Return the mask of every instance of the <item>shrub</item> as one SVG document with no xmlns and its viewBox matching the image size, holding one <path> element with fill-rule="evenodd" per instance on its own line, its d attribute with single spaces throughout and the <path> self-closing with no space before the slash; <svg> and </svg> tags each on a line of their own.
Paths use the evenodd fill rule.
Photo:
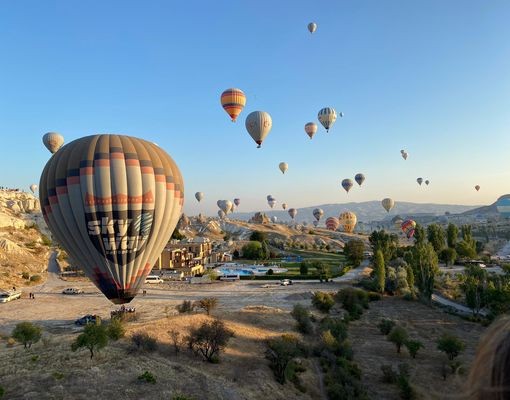
<svg viewBox="0 0 510 400">
<path fill-rule="evenodd" d="M 325 313 L 329 313 L 330 309 L 331 309 L 335 302 L 333 297 L 330 293 L 322 292 L 316 292 L 313 297 L 312 299 L 312 303 L 314 307 L 321 311 Z"/>
<path fill-rule="evenodd" d="M 118 318 L 113 318 L 110 322 L 107 327 L 107 334 L 110 340 L 116 341 L 125 336 L 125 330 L 124 325 L 121 320 L 117 319 Z"/>
<path fill-rule="evenodd" d="M 368 298 L 369 302 L 377 301 L 382 300 L 382 295 L 379 293 L 373 291 L 369 291 L 368 294 Z"/>
<path fill-rule="evenodd" d="M 404 328 L 400 326 L 395 326 L 391 331 L 388 336 L 388 340 L 392 342 L 396 345 L 397 351 L 397 353 L 400 353 L 401 347 L 407 341 L 408 335 L 407 330 Z"/>
<path fill-rule="evenodd" d="M 295 304 L 291 313 L 293 318 L 297 321 L 297 330 L 304 334 L 309 334 L 313 332 L 313 327 L 310 316 L 310 312 L 301 304 Z"/>
<path fill-rule="evenodd" d="M 381 370 L 383 375 L 381 380 L 385 383 L 392 383 L 392 384 L 397 382 L 398 376 L 391 365 L 381 365 Z"/>
<path fill-rule="evenodd" d="M 269 268 L 266 273 L 268 275 L 273 275 L 274 273 L 273 269 Z"/>
<path fill-rule="evenodd" d="M 218 303 L 218 299 L 214 297 L 210 297 L 208 298 L 204 298 L 198 301 L 196 304 L 197 307 L 202 309 L 207 312 L 205 313 L 210 316 L 211 311 L 217 307 Z"/>
<path fill-rule="evenodd" d="M 145 372 L 137 377 L 138 381 L 155 384 L 156 383 L 156 379 L 152 373 L 148 371 L 145 371 Z"/>
<path fill-rule="evenodd" d="M 286 371 L 290 362 L 301 353 L 298 340 L 295 336 L 287 334 L 278 338 L 272 339 L 267 342 L 268 348 L 266 352 L 266 357 L 270 363 L 270 367 L 272 370 L 276 379 L 280 384 L 284 384 L 286 381 Z"/>
<path fill-rule="evenodd" d="M 22 274 L 22 278 L 26 280 L 29 280 L 30 278 L 30 276 L 28 272 L 23 272 Z"/>
<path fill-rule="evenodd" d="M 419 341 L 415 340 L 408 340 L 404 343 L 407 348 L 409 352 L 409 353 L 413 359 L 417 357 L 416 356 L 420 348 L 421 349 L 423 347 L 423 343 Z"/>
<path fill-rule="evenodd" d="M 347 324 L 340 319 L 336 318 L 326 317 L 321 321 L 320 326 L 321 331 L 330 331 L 334 338 L 340 342 L 341 342 L 347 338 Z"/>
<path fill-rule="evenodd" d="M 42 328 L 29 322 L 21 322 L 16 325 L 12 333 L 12 337 L 18 342 L 23 344 L 25 349 L 30 348 L 32 344 L 37 342 L 41 339 L 42 333 Z"/>
<path fill-rule="evenodd" d="M 1 386 L 0 387 L 0 399 L 4 396 L 5 392 L 4 388 Z"/>
<path fill-rule="evenodd" d="M 225 348 L 231 337 L 234 336 L 234 332 L 225 326 L 224 322 L 217 320 L 213 320 L 215 321 L 202 323 L 198 328 L 194 328 L 190 330 L 190 336 L 193 341 L 193 348 L 204 357 L 205 360 L 209 362 L 215 363 L 219 362 L 219 354 L 221 350 Z"/>
<path fill-rule="evenodd" d="M 399 372 L 397 380 L 397 385 L 400 390 L 400 397 L 404 400 L 413 400 L 417 398 L 417 395 L 414 389 L 411 385 L 409 381 L 409 368 L 408 364 L 399 364 Z"/>
<path fill-rule="evenodd" d="M 178 394 L 177 394 L 172 397 L 172 400 L 191 400 L 193 399 L 184 395 Z"/>
<path fill-rule="evenodd" d="M 308 275 L 309 267 L 307 262 L 301 262 L 300 267 L 300 274 L 303 275 Z"/>
<path fill-rule="evenodd" d="M 465 347 L 465 345 L 457 336 L 449 334 L 443 334 L 437 342 L 437 349 L 445 353 L 450 361 L 452 361 L 462 352 Z"/>
<path fill-rule="evenodd" d="M 346 288 L 338 291 L 335 297 L 337 301 L 341 303 L 343 308 L 348 312 L 351 319 L 358 319 L 362 314 L 364 308 L 368 308 L 368 294 L 364 290 L 352 288 Z"/>
<path fill-rule="evenodd" d="M 172 342 L 174 349 L 175 354 L 177 354 L 178 353 L 180 349 L 179 344 L 179 340 L 180 332 L 179 332 L 176 330 L 169 330 L 168 333 L 172 341 Z"/>
<path fill-rule="evenodd" d="M 135 332 L 131 337 L 132 342 L 135 346 L 137 350 L 144 350 L 148 352 L 152 352 L 156 350 L 158 345 L 156 338 L 152 337 L 152 336 L 145 332 Z"/>
<path fill-rule="evenodd" d="M 98 351 L 106 346 L 108 342 L 108 338 L 107 331 L 105 326 L 99 323 L 94 324 L 90 323 L 85 326 L 83 333 L 78 336 L 71 346 L 73 352 L 83 347 L 87 348 L 90 353 L 90 358 L 92 359 L 94 355 L 94 351 Z"/>
<path fill-rule="evenodd" d="M 193 312 L 194 308 L 194 306 L 192 302 L 187 300 L 184 300 L 181 304 L 176 306 L 176 308 L 179 313 L 189 313 Z"/>
<path fill-rule="evenodd" d="M 32 275 L 30 278 L 30 282 L 38 282 L 42 280 L 42 277 L 39 275 Z"/>
<path fill-rule="evenodd" d="M 390 319 L 385 319 L 383 318 L 377 326 L 379 329 L 381 334 L 386 335 L 388 335 L 396 324 L 395 321 L 394 321 Z"/>
</svg>

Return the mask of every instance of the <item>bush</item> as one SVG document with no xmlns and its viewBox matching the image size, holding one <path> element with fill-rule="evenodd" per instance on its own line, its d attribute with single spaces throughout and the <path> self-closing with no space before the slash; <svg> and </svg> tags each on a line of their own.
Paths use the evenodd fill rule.
<svg viewBox="0 0 510 400">
<path fill-rule="evenodd" d="M 125 336 L 125 330 L 124 325 L 121 320 L 117 318 L 113 318 L 110 322 L 107 327 L 107 332 L 108 338 L 114 341 L 116 341 Z"/>
<path fill-rule="evenodd" d="M 23 272 L 22 274 L 22 278 L 26 280 L 29 280 L 30 278 L 30 276 L 28 272 Z"/>
<path fill-rule="evenodd" d="M 421 349 L 423 347 L 423 343 L 419 341 L 415 340 L 408 340 L 404 343 L 407 348 L 409 352 L 409 353 L 413 359 L 417 357 L 416 356 L 420 348 Z"/>
<path fill-rule="evenodd" d="M 381 365 L 381 370 L 383 375 L 381 380 L 385 383 L 390 383 L 392 384 L 397 382 L 398 376 L 391 365 Z"/>
<path fill-rule="evenodd" d="M 156 379 L 153 374 L 148 371 L 145 371 L 145 372 L 137 377 L 138 381 L 143 381 L 143 382 L 155 384 L 156 383 Z"/>
<path fill-rule="evenodd" d="M 388 335 L 396 324 L 395 321 L 394 321 L 390 319 L 385 319 L 383 318 L 377 326 L 379 329 L 381 334 L 386 335 Z"/>
<path fill-rule="evenodd" d="M 313 297 L 312 299 L 312 303 L 314 307 L 321 311 L 325 313 L 329 313 L 330 309 L 331 309 L 335 302 L 333 297 L 330 293 L 324 292 L 316 292 Z"/>
<path fill-rule="evenodd" d="M 152 337 L 152 336 L 145 332 L 135 332 L 131 337 L 132 342 L 135 346 L 137 350 L 144 350 L 148 352 L 152 352 L 156 350 L 158 346 L 156 338 Z"/>
<path fill-rule="evenodd" d="M 266 357 L 270 363 L 270 367 L 273 371 L 275 378 L 280 384 L 284 384 L 286 381 L 286 371 L 289 364 L 295 357 L 299 356 L 301 352 L 298 340 L 295 336 L 286 334 L 281 336 L 280 338 L 270 339 L 267 343 L 268 348 L 266 352 Z"/>
<path fill-rule="evenodd" d="M 336 340 L 340 342 L 344 341 L 347 337 L 347 324 L 338 318 L 334 318 L 326 317 L 321 321 L 320 326 L 321 331 L 330 331 L 333 336 Z"/>
<path fill-rule="evenodd" d="M 413 400 L 417 398 L 417 395 L 414 389 L 411 385 L 409 381 L 409 368 L 408 364 L 399 364 L 399 372 L 397 380 L 397 385 L 400 390 L 400 397 L 404 400 Z"/>
<path fill-rule="evenodd" d="M 206 361 L 213 363 L 219 362 L 219 354 L 221 350 L 225 348 L 230 338 L 234 336 L 234 332 L 225 326 L 224 322 L 217 320 L 213 320 L 215 321 L 202 323 L 198 328 L 194 328 L 190 330 L 190 335 L 195 351 L 201 354 Z"/>
<path fill-rule="evenodd" d="M 208 298 L 204 298 L 198 301 L 196 304 L 197 307 L 202 309 L 207 312 L 205 313 L 210 316 L 211 311 L 217 307 L 218 303 L 218 299 L 214 297 L 210 297 Z"/>
<path fill-rule="evenodd" d="M 266 273 L 268 275 L 274 275 L 274 273 L 273 269 L 269 268 Z"/>
<path fill-rule="evenodd" d="M 401 348 L 402 344 L 403 346 L 407 340 L 408 336 L 407 330 L 404 328 L 400 326 L 395 326 L 391 331 L 388 336 L 388 340 L 392 342 L 396 345 L 397 351 L 397 353 L 400 353 Z"/>
<path fill-rule="evenodd" d="M 462 352 L 465 347 L 465 345 L 457 336 L 449 334 L 443 334 L 437 342 L 437 349 L 445 353 L 450 361 L 452 361 Z"/>
<path fill-rule="evenodd" d="M 359 319 L 363 312 L 363 308 L 368 308 L 368 294 L 364 290 L 352 288 L 344 288 L 346 289 L 339 290 L 335 296 L 335 299 L 342 304 L 342 307 L 348 312 L 351 319 Z"/>
<path fill-rule="evenodd" d="M 379 293 L 373 291 L 369 291 L 368 294 L 368 298 L 369 302 L 378 301 L 382 300 L 382 295 Z"/>
<path fill-rule="evenodd" d="M 92 359 L 94 355 L 94 351 L 98 351 L 106 346 L 108 342 L 108 337 L 106 327 L 100 323 L 92 324 L 94 323 L 90 323 L 85 326 L 83 333 L 78 336 L 71 346 L 73 352 L 83 347 L 87 348 L 90 353 L 90 358 Z"/>
<path fill-rule="evenodd" d="M 194 308 L 194 306 L 192 302 L 188 300 L 184 300 L 181 304 L 176 306 L 176 310 L 180 313 L 189 313 L 193 312 Z"/>
<path fill-rule="evenodd" d="M 32 275 L 30 278 L 30 282 L 38 282 L 42 280 L 42 277 L 39 275 Z"/>
<path fill-rule="evenodd" d="M 5 391 L 3 387 L 1 385 L 0 387 L 0 399 L 3 398 L 3 397 L 5 393 Z"/>
<path fill-rule="evenodd" d="M 291 313 L 292 317 L 296 320 L 297 324 L 297 330 L 301 333 L 305 334 L 309 334 L 313 332 L 313 327 L 310 316 L 310 312 L 301 304 L 295 304 Z"/>
<path fill-rule="evenodd" d="M 41 339 L 42 333 L 42 328 L 29 322 L 21 322 L 16 325 L 13 331 L 11 336 L 18 342 L 23 344 L 25 349 L 30 348 L 32 344 L 37 342 Z"/>
</svg>

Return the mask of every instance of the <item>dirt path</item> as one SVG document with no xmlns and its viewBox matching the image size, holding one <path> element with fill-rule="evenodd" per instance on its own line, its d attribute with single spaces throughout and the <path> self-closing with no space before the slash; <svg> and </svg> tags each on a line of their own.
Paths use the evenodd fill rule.
<svg viewBox="0 0 510 400">
<path fill-rule="evenodd" d="M 323 375 L 322 371 L 320 367 L 319 362 L 318 360 L 314 360 L 313 364 L 314 364 L 315 371 L 319 381 L 319 388 L 321 395 L 321 399 L 324 400 L 328 400 L 327 394 L 326 394 L 324 386 Z"/>
</svg>

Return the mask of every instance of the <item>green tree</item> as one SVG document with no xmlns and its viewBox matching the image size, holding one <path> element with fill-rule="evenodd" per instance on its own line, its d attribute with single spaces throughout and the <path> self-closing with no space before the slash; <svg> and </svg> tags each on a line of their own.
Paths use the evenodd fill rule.
<svg viewBox="0 0 510 400">
<path fill-rule="evenodd" d="M 451 248 L 455 249 L 457 244 L 458 236 L 459 231 L 457 226 L 451 223 L 450 222 L 447 228 L 447 244 L 449 248 Z"/>
<path fill-rule="evenodd" d="M 107 334 L 110 340 L 116 341 L 125 336 L 125 328 L 123 323 L 120 318 L 112 318 L 110 322 L 107 327 Z"/>
<path fill-rule="evenodd" d="M 418 352 L 422 347 L 423 349 L 423 343 L 419 341 L 415 340 L 408 340 L 404 343 L 407 348 L 409 352 L 409 353 L 413 359 L 417 357 L 416 356 Z"/>
<path fill-rule="evenodd" d="M 444 334 L 437 340 L 437 349 L 445 353 L 450 361 L 452 361 L 465 349 L 465 345 L 457 336 L 450 334 Z"/>
<path fill-rule="evenodd" d="M 76 351 L 79 349 L 84 347 L 88 349 L 90 353 L 90 358 L 92 359 L 95 351 L 98 351 L 106 346 L 108 342 L 108 336 L 106 326 L 100 323 L 90 323 L 85 326 L 83 333 L 80 334 L 72 344 L 71 347 L 72 351 Z"/>
<path fill-rule="evenodd" d="M 445 246 L 446 237 L 445 233 L 443 229 L 440 225 L 436 224 L 432 224 L 427 227 L 427 235 L 429 243 L 431 243 L 436 253 L 439 253 Z"/>
<path fill-rule="evenodd" d="M 487 272 L 477 265 L 466 266 L 465 273 L 465 277 L 461 287 L 465 295 L 466 303 L 472 310 L 474 315 L 478 316 L 481 309 L 487 304 L 488 278 Z"/>
<path fill-rule="evenodd" d="M 211 311 L 217 307 L 218 303 L 218 299 L 214 297 L 209 297 L 198 300 L 196 304 L 197 307 L 202 309 L 207 313 L 205 314 L 210 315 Z"/>
<path fill-rule="evenodd" d="M 301 262 L 300 267 L 300 274 L 303 275 L 308 275 L 308 263 L 306 262 Z"/>
<path fill-rule="evenodd" d="M 267 234 L 259 231 L 253 231 L 250 236 L 249 240 L 251 241 L 266 242 L 267 240 Z"/>
<path fill-rule="evenodd" d="M 431 244 L 429 243 L 422 243 L 414 246 L 412 250 L 411 265 L 413 269 L 415 279 L 422 299 L 430 303 L 432 294 L 434 289 L 435 277 L 438 272 L 438 261 L 437 256 Z"/>
<path fill-rule="evenodd" d="M 471 225 L 462 225 L 461 228 L 462 241 L 457 243 L 456 250 L 460 257 L 474 258 L 477 256 L 476 247 L 476 241 L 473 239 Z"/>
<path fill-rule="evenodd" d="M 318 291 L 320 292 L 315 292 L 313 297 L 312 299 L 312 303 L 314 307 L 321 311 L 325 313 L 329 313 L 330 310 L 333 306 L 335 302 L 333 297 L 330 293 L 324 292 L 322 292 Z"/>
<path fill-rule="evenodd" d="M 415 241 L 415 245 L 422 244 L 424 244 L 427 240 L 427 236 L 424 227 L 420 224 L 416 224 L 414 236 Z"/>
<path fill-rule="evenodd" d="M 346 243 L 344 247 L 344 254 L 349 262 L 351 263 L 353 267 L 358 267 L 361 263 L 363 259 L 365 247 L 363 241 L 357 239 L 353 239 Z"/>
<path fill-rule="evenodd" d="M 452 265 L 454 265 L 455 261 L 457 257 L 457 253 L 455 249 L 453 248 L 448 247 L 443 249 L 442 249 L 438 255 L 440 260 L 445 263 L 445 266 Z"/>
<path fill-rule="evenodd" d="M 395 344 L 397 349 L 397 353 L 400 353 L 401 347 L 403 345 L 404 345 L 408 338 L 408 333 L 406 329 L 400 326 L 395 326 L 391 331 L 388 336 L 388 340 Z"/>
<path fill-rule="evenodd" d="M 268 246 L 266 241 L 263 241 L 262 243 L 259 259 L 265 260 L 269 259 L 270 253 Z"/>
<path fill-rule="evenodd" d="M 394 234 L 388 234 L 383 230 L 378 231 L 373 231 L 369 237 L 369 241 L 375 253 L 377 250 L 381 250 L 383 254 L 385 263 L 387 263 L 396 257 L 397 253 L 398 243 L 398 236 Z"/>
<path fill-rule="evenodd" d="M 42 328 L 30 322 L 22 322 L 17 324 L 12 332 L 11 336 L 18 342 L 23 344 L 25 349 L 30 348 L 32 344 L 37 342 L 41 339 L 42 335 Z"/>
<path fill-rule="evenodd" d="M 181 240 L 187 238 L 184 235 L 180 234 L 179 230 L 176 228 L 173 232 L 171 236 L 171 239 Z"/>
<path fill-rule="evenodd" d="M 406 265 L 407 277 L 407 281 L 409 289 L 412 292 L 410 293 L 414 293 L 415 291 L 415 279 L 414 272 L 411 266 L 410 265 Z"/>
<path fill-rule="evenodd" d="M 205 360 L 209 362 L 215 363 L 219 361 L 219 354 L 227 345 L 230 338 L 234 336 L 234 332 L 226 327 L 223 321 L 219 320 L 215 320 L 211 322 L 204 322 L 199 327 L 190 329 L 190 336 L 193 343 L 193 348 L 204 357 Z"/>
<path fill-rule="evenodd" d="M 304 307 L 304 306 L 300 304 L 296 304 L 293 308 L 291 315 L 297 322 L 297 330 L 304 334 L 310 334 L 313 330 L 313 326 L 311 320 L 311 315 L 308 309 Z"/>
<path fill-rule="evenodd" d="M 374 263 L 375 279 L 377 291 L 383 294 L 385 289 L 386 275 L 386 271 L 383 253 L 379 248 L 374 255 Z"/>
<path fill-rule="evenodd" d="M 286 371 L 289 364 L 294 358 L 299 356 L 301 352 L 298 339 L 293 335 L 286 334 L 278 338 L 267 341 L 267 345 L 266 358 L 269 360 L 271 369 L 272 369 L 276 379 L 280 384 L 284 384 L 286 381 Z"/>
<path fill-rule="evenodd" d="M 331 269 L 329 265 L 322 262 L 316 262 L 312 264 L 315 268 L 321 282 L 324 280 L 328 281 L 331 277 Z"/>
<path fill-rule="evenodd" d="M 257 241 L 250 241 L 250 242 L 243 246 L 242 249 L 243 257 L 247 259 L 259 260 L 262 259 L 262 251 L 263 253 L 262 247 L 262 243 Z"/>
</svg>

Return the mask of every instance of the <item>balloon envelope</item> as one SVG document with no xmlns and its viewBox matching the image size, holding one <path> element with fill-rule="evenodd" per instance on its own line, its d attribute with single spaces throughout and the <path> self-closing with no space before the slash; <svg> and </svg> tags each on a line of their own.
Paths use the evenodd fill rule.
<svg viewBox="0 0 510 400">
<path fill-rule="evenodd" d="M 381 203 L 384 209 L 388 212 L 394 207 L 395 203 L 393 199 L 389 198 L 386 198 L 382 200 Z"/>
<path fill-rule="evenodd" d="M 360 173 L 359 173 L 355 175 L 355 180 L 358 184 L 360 187 L 365 180 L 365 178 L 364 174 Z"/>
<path fill-rule="evenodd" d="M 231 118 L 232 121 L 235 122 L 237 118 L 242 111 L 246 103 L 246 97 L 243 91 L 239 89 L 235 88 L 231 88 L 224 91 L 221 96 L 221 104 L 224 109 Z"/>
<path fill-rule="evenodd" d="M 348 193 L 353 186 L 354 185 L 352 180 L 350 179 L 344 179 L 341 184 L 345 191 Z"/>
<path fill-rule="evenodd" d="M 57 152 L 60 149 L 64 142 L 64 140 L 63 136 L 58 133 L 54 132 L 49 132 L 44 135 L 42 139 L 43 143 L 50 152 L 53 153 Z"/>
<path fill-rule="evenodd" d="M 233 203 L 229 200 L 218 200 L 217 202 L 217 206 L 226 214 L 227 214 L 233 210 Z"/>
<path fill-rule="evenodd" d="M 288 169 L 288 164 L 286 162 L 282 162 L 279 164 L 279 168 L 284 175 L 285 173 Z"/>
<path fill-rule="evenodd" d="M 30 184 L 30 190 L 33 192 L 31 193 L 35 193 L 37 189 L 38 186 L 36 184 L 32 184 L 31 186 Z"/>
<path fill-rule="evenodd" d="M 220 219 L 224 219 L 226 215 L 226 213 L 222 210 L 218 210 L 218 216 Z"/>
<path fill-rule="evenodd" d="M 311 139 L 317 131 L 318 129 L 318 127 L 316 123 L 312 122 L 307 122 L 309 123 L 305 124 L 305 131 L 310 138 Z"/>
<path fill-rule="evenodd" d="M 408 154 L 409 153 L 406 152 L 402 153 L 402 156 L 404 160 L 407 160 L 408 156 Z"/>
<path fill-rule="evenodd" d="M 476 185 L 475 188 L 476 191 L 479 191 L 480 189 L 480 185 Z"/>
<path fill-rule="evenodd" d="M 417 178 L 417 182 L 420 186 L 422 184 L 423 180 L 423 178 L 419 177 L 421 178 Z"/>
<path fill-rule="evenodd" d="M 340 224 L 339 219 L 335 217 L 328 217 L 326 220 L 326 228 L 329 230 L 336 231 L 338 228 Z"/>
<path fill-rule="evenodd" d="M 276 203 L 276 199 L 272 198 L 269 201 L 268 199 L 268 203 L 271 208 L 273 208 Z"/>
<path fill-rule="evenodd" d="M 282 207 L 284 211 L 285 209 L 286 211 L 287 205 L 286 203 L 282 203 Z"/>
<path fill-rule="evenodd" d="M 234 203 L 236 207 L 240 205 L 240 200 L 239 198 L 235 198 L 234 201 Z"/>
<path fill-rule="evenodd" d="M 404 233 L 408 239 L 412 237 L 413 237 L 414 233 L 415 233 L 416 223 L 414 220 L 406 220 L 401 224 L 401 228 Z"/>
<path fill-rule="evenodd" d="M 297 214 L 297 209 L 293 208 L 292 208 L 288 210 L 288 213 L 293 220 Z"/>
<path fill-rule="evenodd" d="M 319 122 L 323 125 L 327 132 L 329 132 L 329 130 L 337 119 L 337 115 L 336 110 L 330 107 L 326 107 L 326 108 L 321 109 L 318 114 L 318 118 Z"/>
<path fill-rule="evenodd" d="M 425 180 L 425 184 L 428 186 L 430 182 L 429 180 Z"/>
<path fill-rule="evenodd" d="M 357 223 L 357 215 L 352 212 L 344 212 L 340 214 L 339 219 L 340 226 L 343 228 L 344 232 L 351 233 L 353 232 L 355 227 Z"/>
<path fill-rule="evenodd" d="M 313 211 L 313 215 L 316 220 L 319 221 L 321 217 L 322 217 L 324 213 L 322 209 L 318 208 L 315 208 Z"/>
<path fill-rule="evenodd" d="M 314 33 L 315 32 L 317 28 L 317 24 L 313 22 L 312 22 L 308 24 L 308 29 L 310 33 Z"/>
<path fill-rule="evenodd" d="M 196 200 L 199 202 L 204 198 L 204 193 L 202 192 L 196 192 L 195 195 Z"/>
<path fill-rule="evenodd" d="M 108 299 L 115 303 L 125 303 L 131 301 L 136 295 L 171 236 L 181 214 L 184 196 L 183 179 L 176 164 L 164 150 L 145 140 L 119 135 L 94 135 L 75 140 L 61 149 L 48 161 L 41 175 L 39 195 L 44 218 L 52 234 L 72 258 Z"/>
<path fill-rule="evenodd" d="M 253 139 L 258 145 L 259 149 L 263 141 L 270 131 L 272 127 L 272 121 L 271 117 L 267 112 L 261 111 L 254 111 L 247 116 L 245 123 L 246 128 L 248 132 Z"/>
</svg>

